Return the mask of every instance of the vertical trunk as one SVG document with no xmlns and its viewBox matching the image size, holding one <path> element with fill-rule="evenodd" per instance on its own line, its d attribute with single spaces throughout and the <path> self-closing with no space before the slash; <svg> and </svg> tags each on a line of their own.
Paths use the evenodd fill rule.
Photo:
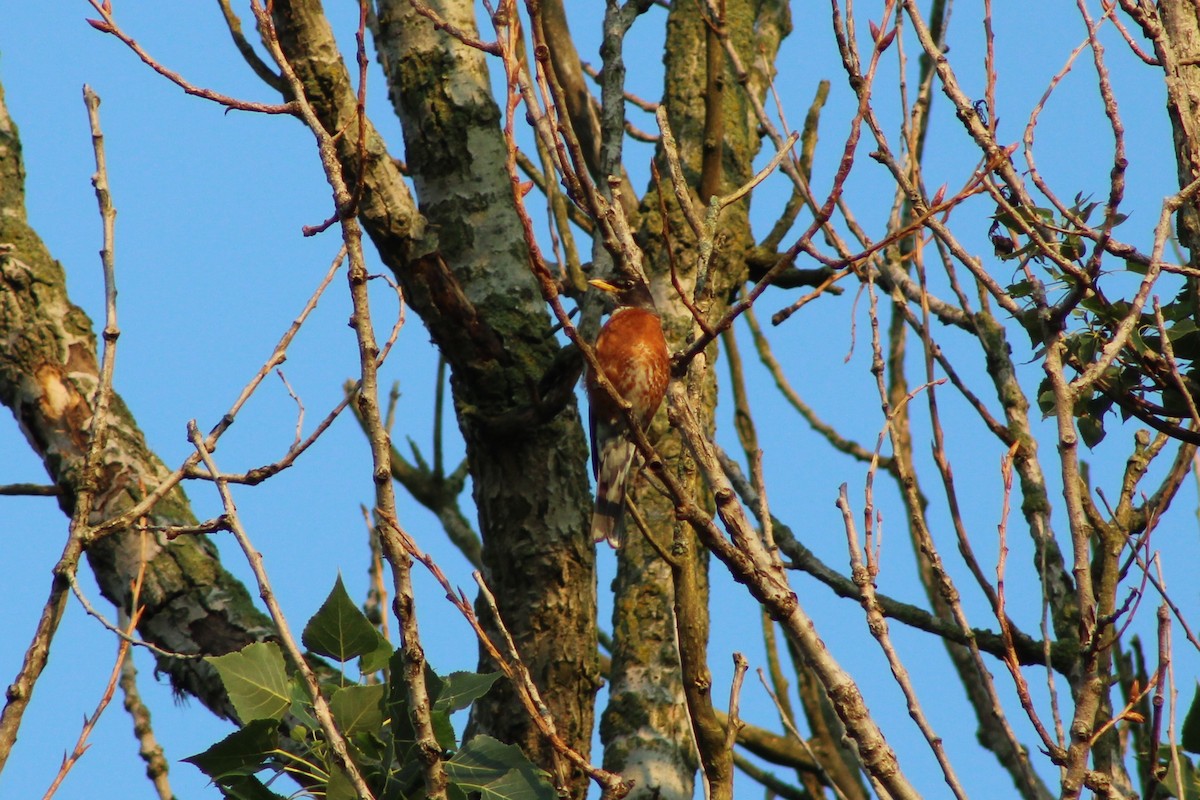
<svg viewBox="0 0 1200 800">
<path fill-rule="evenodd" d="M 1167 91 L 1167 108 L 1172 127 L 1180 188 L 1200 178 L 1200 9 L 1191 0 L 1164 0 L 1159 3 L 1157 18 L 1142 26 L 1152 40 L 1163 70 Z M 1194 200 L 1180 209 L 1177 220 L 1177 230 L 1180 241 L 1191 252 L 1191 263 L 1195 265 L 1200 254 L 1200 213 Z"/>
<path fill-rule="evenodd" d="M 634 496 L 657 542 L 679 559 L 675 575 L 630 523 L 626 546 L 620 551 L 614 614 L 614 648 L 610 700 L 601 729 L 606 765 L 637 781 L 635 791 L 640 797 L 692 798 L 697 758 L 692 726 L 708 727 L 702 716 L 714 690 L 707 666 L 708 606 L 707 554 L 689 527 L 676 520 L 672 504 L 641 479 Z M 745 91 L 762 92 L 764 84 L 758 73 L 744 90 L 733 81 L 720 48 L 706 47 L 708 32 L 700 3 L 675 3 L 668 18 L 664 99 L 691 196 L 697 200 L 702 186 L 720 195 L 748 180 L 759 142 Z M 661 216 L 659 191 L 652 185 L 643 202 L 640 221 L 648 271 L 671 350 L 680 351 L 694 331 L 693 317 L 671 285 L 671 261 L 689 298 L 696 287 L 697 243 L 673 197 L 665 154 L 656 155 L 668 217 Z M 711 263 L 703 306 L 710 321 L 721 318 L 731 294 L 747 277 L 745 256 L 753 245 L 745 202 L 729 208 L 721 217 L 718 251 Z M 786 9 L 771 4 L 730 2 L 724 22 L 741 53 L 762 53 L 769 64 L 786 26 Z M 665 411 L 656 420 L 651 438 L 667 466 L 695 493 L 703 492 L 701 476 L 676 432 L 668 428 Z M 711 368 L 703 371 L 694 393 L 704 426 L 713 431 L 717 387 Z M 716 136 L 705 123 L 720 118 L 724 129 Z M 716 51 L 720 59 L 710 77 L 708 56 Z M 681 678 L 679 645 L 687 649 L 682 662 L 688 676 Z M 662 233 L 668 225 L 672 252 L 667 251 Z M 706 353 L 710 365 L 716 354 L 715 344 Z"/>
<path fill-rule="evenodd" d="M 577 408 L 572 400 L 557 414 L 543 410 L 536 388 L 558 351 L 544 304 L 533 279 L 504 164 L 504 144 L 482 54 L 437 31 L 406 2 L 379 2 L 377 48 L 404 131 L 407 160 L 420 203 L 421 218 L 417 219 L 399 173 L 367 124 L 368 158 L 358 158 L 353 88 L 341 59 L 331 57 L 334 38 L 318 2 L 276 2 L 275 8 L 281 39 L 328 130 L 346 130 L 339 155 L 352 184 L 365 183 L 359 214 L 386 264 L 396 273 L 413 308 L 419 313 L 450 366 L 457 414 L 466 445 L 483 540 L 484 574 L 498 600 L 505 621 L 564 738 L 583 754 L 589 750 L 597 676 L 594 551 L 586 536 L 589 507 L 585 444 Z M 551 764 L 550 751 L 504 682 L 475 706 L 474 728 L 517 744 L 544 768 Z M 438 3 L 438 13 L 464 30 L 475 30 L 472 3 Z M 581 776 L 573 776 L 572 794 L 581 797 L 586 787 Z"/>
</svg>

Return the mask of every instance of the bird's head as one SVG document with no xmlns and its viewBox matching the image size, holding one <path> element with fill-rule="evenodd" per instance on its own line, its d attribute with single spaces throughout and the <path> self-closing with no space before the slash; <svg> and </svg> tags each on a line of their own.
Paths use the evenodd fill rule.
<svg viewBox="0 0 1200 800">
<path fill-rule="evenodd" d="M 635 307 L 651 311 L 656 311 L 654 299 L 646 282 L 638 277 L 627 275 L 616 275 L 606 279 L 597 278 L 588 281 L 589 285 L 608 293 L 614 297 L 617 308 Z"/>
</svg>

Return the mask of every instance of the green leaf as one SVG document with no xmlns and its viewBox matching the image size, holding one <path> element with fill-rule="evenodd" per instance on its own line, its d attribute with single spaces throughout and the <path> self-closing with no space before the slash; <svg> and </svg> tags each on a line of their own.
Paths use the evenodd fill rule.
<svg viewBox="0 0 1200 800">
<path fill-rule="evenodd" d="M 348 595 L 339 574 L 333 588 L 322 606 L 307 624 L 302 635 L 303 644 L 312 652 L 344 662 L 371 652 L 377 649 L 379 633 Z"/>
<path fill-rule="evenodd" d="M 320 724 L 312 711 L 312 702 L 302 676 L 295 674 L 289 683 L 290 699 L 290 714 L 310 730 L 320 730 Z"/>
<path fill-rule="evenodd" d="M 1152 351 L 1143 338 L 1142 331 L 1139 326 L 1134 325 L 1130 331 L 1129 342 L 1129 346 L 1133 348 L 1138 354 L 1144 354 Z"/>
<path fill-rule="evenodd" d="M 1049 416 L 1056 409 L 1057 401 L 1050 378 L 1048 377 L 1042 379 L 1038 392 L 1037 401 L 1040 410 L 1044 417 Z"/>
<path fill-rule="evenodd" d="M 206 661 L 215 667 L 242 723 L 267 719 L 279 721 L 287 710 L 291 702 L 282 654 L 278 646 L 272 642 L 259 642 L 248 645 L 240 651 L 216 657 L 205 657 Z"/>
<path fill-rule="evenodd" d="M 252 775 L 263 769 L 268 758 L 278 747 L 278 728 L 272 720 L 258 719 L 235 731 L 203 752 L 181 760 L 193 764 L 215 782 L 223 785 L 232 777 Z"/>
<path fill-rule="evenodd" d="M 1183 785 L 1182 787 L 1177 784 L 1175 771 L 1172 767 L 1168 759 L 1164 759 L 1165 774 L 1163 778 L 1163 785 L 1171 795 L 1168 796 L 1188 800 L 1195 800 L 1199 794 L 1197 790 L 1197 778 L 1194 767 L 1190 759 L 1181 756 L 1180 763 Z M 1169 744 L 1164 744 L 1163 749 L 1169 748 Z M 1161 789 L 1158 796 L 1162 796 Z"/>
<path fill-rule="evenodd" d="M 1198 330 L 1196 323 L 1191 319 L 1184 318 L 1178 321 L 1167 330 L 1168 339 L 1173 343 L 1177 341 L 1184 336 Z"/>
<path fill-rule="evenodd" d="M 1198 683 L 1192 702 L 1186 715 L 1181 730 L 1181 746 L 1185 751 L 1193 753 L 1200 753 L 1200 683 Z"/>
<path fill-rule="evenodd" d="M 1103 440 L 1106 434 L 1102 420 L 1098 418 L 1090 416 L 1080 416 L 1077 421 L 1080 434 L 1084 442 L 1089 448 L 1093 448 Z"/>
<path fill-rule="evenodd" d="M 408 752 L 415 743 L 416 733 L 409 712 L 407 697 L 407 687 L 403 679 L 404 673 L 403 653 L 398 648 L 393 655 L 389 667 L 390 671 L 385 708 L 385 713 L 390 722 L 390 726 L 397 757 L 402 762 Z M 427 663 L 424 674 L 427 692 L 431 702 L 431 718 L 439 746 L 445 749 L 452 749 L 457 742 L 448 712 L 439 708 L 439 701 L 444 685 L 443 681 Z"/>
<path fill-rule="evenodd" d="M 469 795 L 461 788 L 456 784 L 452 782 L 447 782 L 447 795 L 450 800 L 469 800 Z"/>
<path fill-rule="evenodd" d="M 1088 290 L 1080 302 L 1080 306 L 1084 309 L 1098 315 L 1103 315 L 1106 310 L 1106 306 L 1100 298 L 1094 291 Z"/>
<path fill-rule="evenodd" d="M 348 736 L 358 732 L 378 733 L 383 726 L 383 713 L 381 705 L 386 687 L 382 684 L 368 686 L 352 685 L 336 689 L 329 700 L 330 709 L 341 730 Z"/>
<path fill-rule="evenodd" d="M 1007 287 L 1008 294 L 1014 299 L 1028 296 L 1033 293 L 1034 286 L 1032 282 L 1028 280 L 1021 280 Z"/>
<path fill-rule="evenodd" d="M 386 667 L 395 649 L 394 645 L 376 630 L 377 644 L 375 649 L 363 655 L 360 659 L 359 667 L 362 674 L 367 675 L 381 671 Z"/>
<path fill-rule="evenodd" d="M 1059 251 L 1061 256 L 1066 259 L 1074 261 L 1082 258 L 1085 253 L 1085 247 L 1080 237 L 1076 235 L 1072 234 L 1064 237 L 1059 244 Z"/>
<path fill-rule="evenodd" d="M 535 767 L 517 746 L 504 744 L 489 736 L 479 735 L 467 742 L 446 764 L 447 777 L 467 793 L 479 792 L 482 800 L 554 800 L 557 796 L 545 772 Z"/>
<path fill-rule="evenodd" d="M 443 710 L 433 709 L 430 715 L 430 719 L 438 745 L 445 751 L 452 751 L 457 746 L 457 737 L 448 712 Z"/>
<path fill-rule="evenodd" d="M 452 673 L 444 678 L 444 686 L 434 706 L 435 709 L 453 712 L 467 708 L 473 702 L 486 694 L 502 673 L 498 671 L 484 674 L 460 671 Z"/>
<path fill-rule="evenodd" d="M 326 800 L 358 800 L 358 795 L 347 773 L 339 767 L 334 767 L 331 771 L 327 784 L 325 796 Z"/>
<path fill-rule="evenodd" d="M 288 800 L 283 796 L 271 791 L 261 780 L 254 776 L 236 776 L 221 784 L 222 795 L 227 800 Z"/>
</svg>

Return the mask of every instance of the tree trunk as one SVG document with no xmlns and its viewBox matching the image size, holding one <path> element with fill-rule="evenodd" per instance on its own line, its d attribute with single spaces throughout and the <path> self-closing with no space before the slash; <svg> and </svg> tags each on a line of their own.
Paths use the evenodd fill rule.
<svg viewBox="0 0 1200 800">
<path fill-rule="evenodd" d="M 601 732 L 606 747 L 605 766 L 636 780 L 638 797 L 692 798 L 698 751 L 709 779 L 722 777 L 728 766 L 712 763 L 723 731 L 713 717 L 711 675 L 707 666 L 708 612 L 708 555 L 689 526 L 676 519 L 674 504 L 641 479 L 635 498 L 656 541 L 678 560 L 673 569 L 646 543 L 631 522 L 619 559 L 614 616 L 613 678 Z M 675 3 L 668 16 L 664 102 L 679 151 L 688 193 L 702 218 L 710 195 L 728 193 L 749 179 L 760 142 L 747 93 L 737 86 L 722 48 L 710 40 L 700 3 Z M 685 294 L 691 299 L 697 284 L 698 243 L 674 197 L 666 155 L 660 147 L 655 159 L 663 185 L 648 188 L 641 207 L 639 241 L 643 242 L 647 267 L 671 351 L 682 351 L 696 331 L 694 319 L 671 283 L 672 262 Z M 748 277 L 746 258 L 753 246 L 746 201 L 727 208 L 720 220 L 721 239 L 708 271 L 700 305 L 710 323 L 722 318 L 735 291 Z M 786 4 L 730 2 L 724 22 L 737 49 L 769 64 L 789 26 Z M 702 478 L 677 433 L 668 427 L 665 410 L 656 419 L 651 437 L 666 466 L 694 493 L 703 493 Z M 709 365 L 691 392 L 706 431 L 715 428 L 716 384 L 711 365 L 717 356 L 715 343 L 703 354 Z M 763 95 L 765 77 L 756 72 L 745 90 Z M 669 234 L 671 252 L 667 251 L 664 224 Z M 666 203 L 667 217 L 660 212 L 660 201 Z"/>
<path fill-rule="evenodd" d="M 351 184 L 365 183 L 359 215 L 385 263 L 392 269 L 450 366 L 457 416 L 466 444 L 483 542 L 484 575 L 498 600 L 503 617 L 565 740 L 581 753 L 589 753 L 598 667 L 596 645 L 594 549 L 586 536 L 590 503 L 586 469 L 587 451 L 573 398 L 560 409 L 545 411 L 537 388 L 560 350 L 535 281 L 504 166 L 504 144 L 482 54 L 437 31 L 406 2 L 380 2 L 377 47 L 404 130 L 407 159 L 420 202 L 419 218 L 399 172 L 383 150 L 373 127 L 366 123 L 370 155 L 364 165 L 357 152 L 354 92 L 343 62 L 335 54 L 332 32 L 318 2 L 276 2 L 275 13 L 282 45 L 327 130 L 347 130 L 339 140 L 339 156 Z M 521 746 L 539 765 L 550 768 L 550 750 L 517 703 L 509 685 L 503 681 L 474 707 L 473 728 Z M 475 30 L 471 3 L 440 3 L 438 12 L 464 30 Z M 586 787 L 582 776 L 573 777 L 573 794 L 582 796 Z"/>
</svg>

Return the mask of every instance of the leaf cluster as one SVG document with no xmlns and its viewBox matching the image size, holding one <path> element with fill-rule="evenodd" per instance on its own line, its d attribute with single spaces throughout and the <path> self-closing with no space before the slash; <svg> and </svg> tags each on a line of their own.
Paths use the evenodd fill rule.
<svg viewBox="0 0 1200 800">
<path fill-rule="evenodd" d="M 534 766 L 519 748 L 481 734 L 459 744 L 450 717 L 487 693 L 501 673 L 455 672 L 441 677 L 427 668 L 426 679 L 432 705 L 430 713 L 442 753 L 426 754 L 419 751 L 403 678 L 403 651 L 395 649 L 352 601 L 339 577 L 322 606 L 306 625 L 301 639 L 311 654 L 335 660 L 343 665 L 356 659 L 362 680 L 350 680 L 343 670 L 327 671 L 321 689 L 353 760 L 377 799 L 404 800 L 423 796 L 422 759 L 432 757 L 444 759 L 451 800 L 477 795 L 484 800 L 552 800 L 556 796 L 546 773 Z M 209 776 L 225 797 L 235 800 L 277 800 L 283 797 L 269 787 L 280 774 L 288 773 L 309 791 L 332 800 L 353 800 L 357 795 L 328 743 L 302 678 L 288 667 L 278 644 L 252 643 L 240 651 L 206 659 L 217 670 L 243 726 L 203 752 L 185 759 Z"/>
<path fill-rule="evenodd" d="M 1050 280 L 1044 285 L 1025 270 L 1022 278 L 1006 286 L 1009 295 L 1028 304 L 1021 321 L 1036 347 L 1045 341 L 1044 319 L 1059 317 L 1066 319 L 1070 328 L 1062 336 L 1066 362 L 1081 373 L 1097 362 L 1117 331 L 1134 311 L 1128 299 L 1112 299 L 1109 295 L 1113 280 L 1102 287 L 1100 261 L 1094 252 L 1089 260 L 1082 231 L 1100 204 L 1078 194 L 1072 206 L 1059 218 L 1052 209 L 1020 206 L 997 210 L 989 235 L 999 259 L 1040 262 Z M 1185 285 L 1172 300 L 1155 310 L 1142 309 L 1133 322 L 1128 341 L 1087 392 L 1077 397 L 1072 410 L 1083 442 L 1093 448 L 1106 437 L 1105 420 L 1114 412 L 1125 422 L 1132 416 L 1159 430 L 1189 441 L 1189 433 L 1176 421 L 1189 418 L 1200 392 L 1200 329 L 1197 325 L 1196 294 Z M 1055 396 L 1048 376 L 1038 389 L 1038 406 L 1044 415 L 1055 411 Z M 1126 275 L 1145 275 L 1147 265 L 1129 258 L 1120 271 Z M 1125 221 L 1126 215 L 1116 213 L 1105 227 L 1113 229 Z M 1044 297 L 1044 293 L 1057 288 L 1058 297 Z M 1074 266 L 1069 271 L 1062 266 L 1068 262 Z"/>
</svg>

